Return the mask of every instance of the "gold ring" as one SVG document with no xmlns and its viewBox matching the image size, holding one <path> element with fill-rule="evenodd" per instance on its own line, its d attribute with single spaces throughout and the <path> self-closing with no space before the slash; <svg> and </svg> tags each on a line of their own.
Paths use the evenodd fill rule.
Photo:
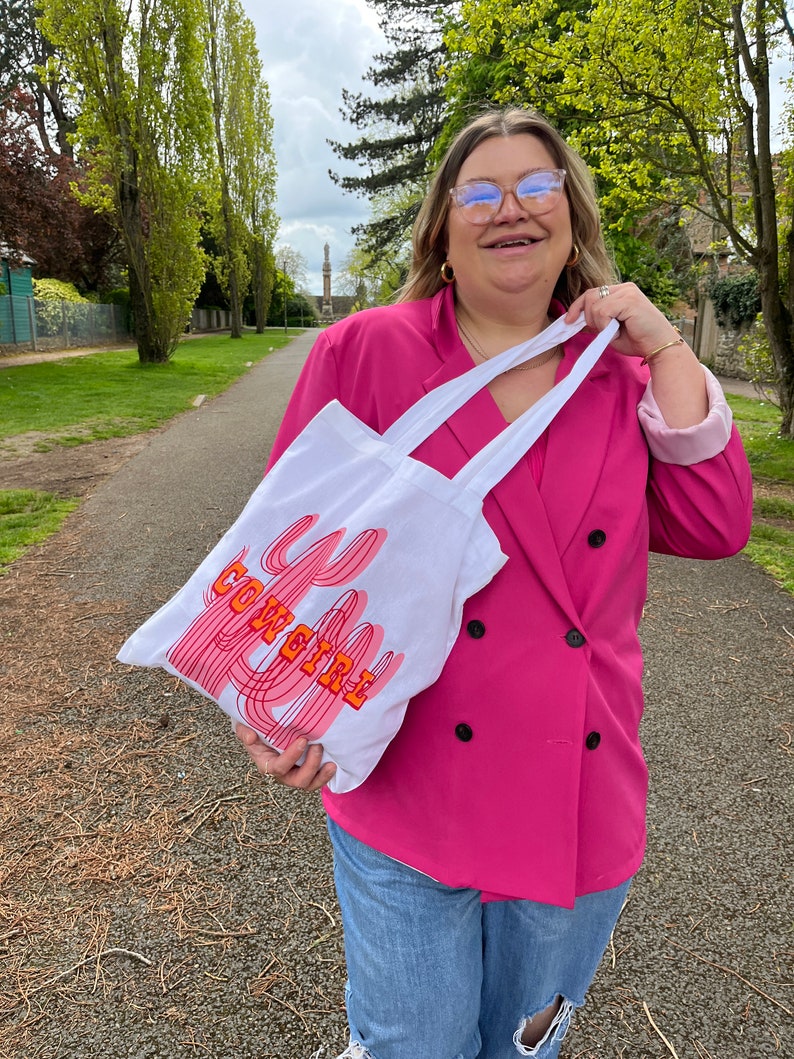
<svg viewBox="0 0 794 1059">
<path fill-rule="evenodd" d="M 599 286 L 599 297 L 603 299 L 609 296 L 610 292 L 609 286 L 605 285 Z"/>
</svg>

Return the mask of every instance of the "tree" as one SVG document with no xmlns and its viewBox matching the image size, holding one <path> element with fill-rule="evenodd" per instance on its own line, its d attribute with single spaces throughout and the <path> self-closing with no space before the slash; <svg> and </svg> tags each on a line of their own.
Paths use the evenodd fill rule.
<svg viewBox="0 0 794 1059">
<path fill-rule="evenodd" d="M 441 21 L 444 11 L 453 6 L 453 0 L 367 0 L 377 13 L 386 38 L 394 47 L 392 51 L 375 56 L 376 64 L 365 75 L 377 91 L 372 98 L 343 89 L 342 115 L 352 125 L 366 133 L 350 144 L 329 141 L 336 154 L 343 160 L 357 162 L 366 172 L 356 175 L 329 174 L 343 189 L 374 199 L 386 192 L 412 190 L 396 207 L 353 229 L 360 244 L 368 253 L 377 255 L 400 244 L 413 223 L 424 191 L 428 172 L 428 157 L 443 127 L 445 107 L 441 69 L 444 52 Z"/>
<path fill-rule="evenodd" d="M 15 87 L 0 106 L 0 239 L 11 256 L 24 253 L 33 259 L 36 275 L 75 283 L 84 291 L 107 289 L 115 279 L 118 263 L 118 241 L 115 231 L 105 218 L 79 203 L 71 189 L 83 182 L 84 175 L 71 158 L 44 148 L 38 135 L 37 107 L 34 97 Z"/>
<path fill-rule="evenodd" d="M 308 281 L 308 266 L 305 256 L 299 251 L 287 244 L 282 244 L 274 250 L 274 262 L 275 268 L 273 286 L 274 297 L 270 304 L 268 322 L 271 326 L 283 324 L 286 331 L 290 319 L 296 318 L 299 324 L 301 312 L 314 316 L 314 311 L 303 293 Z"/>
<path fill-rule="evenodd" d="M 0 0 L 0 24 L 3 30 L 0 40 L 0 103 L 6 102 L 15 91 L 31 96 L 34 102 L 29 112 L 34 116 L 41 144 L 46 153 L 71 156 L 73 151 L 68 137 L 74 130 L 74 112 L 69 100 L 66 83 L 59 68 L 52 45 L 42 34 L 38 25 L 38 6 L 35 0 Z"/>
<path fill-rule="evenodd" d="M 251 236 L 251 248 L 253 300 L 256 333 L 260 334 L 264 332 L 266 326 L 273 290 L 276 271 L 275 258 L 271 247 L 272 239 L 268 239 L 265 233 L 254 230 Z"/>
<path fill-rule="evenodd" d="M 275 260 L 283 275 L 287 277 L 291 286 L 290 293 L 296 292 L 306 287 L 308 280 L 308 264 L 304 255 L 299 251 L 288 244 L 281 244 L 274 252 Z"/>
<path fill-rule="evenodd" d="M 256 275 L 260 302 L 266 290 L 264 272 L 268 241 L 272 242 L 275 225 L 272 204 L 275 197 L 275 169 L 272 144 L 272 123 L 267 86 L 263 79 L 253 24 L 245 15 L 238 0 L 205 0 L 208 29 L 206 51 L 207 76 L 212 102 L 219 185 L 218 240 L 223 249 L 218 264 L 219 275 L 228 290 L 231 315 L 231 337 L 242 336 L 242 301 L 251 279 L 252 263 Z"/>
<path fill-rule="evenodd" d="M 511 0 L 464 0 L 448 43 L 458 74 L 464 81 L 468 61 L 494 47 L 514 58 L 519 88 L 532 98 L 533 87 L 554 77 L 560 105 L 581 116 L 577 130 L 569 137 L 601 179 L 604 207 L 616 217 L 686 205 L 710 217 L 724 229 L 737 257 L 757 271 L 765 326 L 781 386 L 784 435 L 794 437 L 794 288 L 792 214 L 794 175 L 791 164 L 794 127 L 790 90 L 779 122 L 784 147 L 773 152 L 770 62 L 777 49 L 794 46 L 794 36 L 783 0 L 720 0 L 708 7 L 699 0 L 683 0 L 660 8 L 654 0 L 596 0 L 584 11 L 562 12 L 553 0 L 518 4 Z M 536 28 L 554 19 L 564 31 L 552 47 Z"/>
<path fill-rule="evenodd" d="M 77 126 L 77 144 L 82 156 L 90 159 L 90 180 L 83 199 L 114 218 L 123 239 L 129 271 L 130 302 L 141 362 L 163 362 L 170 357 L 186 324 L 204 272 L 204 256 L 199 246 L 200 214 L 199 179 L 211 154 L 209 102 L 203 78 L 204 14 L 201 0 L 96 0 L 42 0 L 44 33 L 59 51 L 74 83 L 80 86 L 82 107 Z"/>
<path fill-rule="evenodd" d="M 401 269 L 395 269 L 382 257 L 376 257 L 359 247 L 354 247 L 343 262 L 335 280 L 335 287 L 338 293 L 354 298 L 354 311 L 377 305 L 391 303 L 395 294 L 406 278 L 405 272 Z"/>
<path fill-rule="evenodd" d="M 278 223 L 274 205 L 276 197 L 276 168 L 273 147 L 273 122 L 268 84 L 261 78 L 255 84 L 253 99 L 253 117 L 260 136 L 254 141 L 249 164 L 246 168 L 247 180 L 243 182 L 242 198 L 247 207 L 250 246 L 249 257 L 252 263 L 252 281 L 257 334 L 264 331 L 275 275 L 275 263 L 273 249 Z"/>
<path fill-rule="evenodd" d="M 36 274 L 75 283 L 83 290 L 106 289 L 117 277 L 117 238 L 110 223 L 76 201 L 70 186 L 83 184 L 84 174 L 74 161 L 70 136 L 74 129 L 75 100 L 69 98 L 66 83 L 50 42 L 43 36 L 37 22 L 38 10 L 34 0 L 0 0 L 0 231 L 0 238 L 12 252 L 24 252 L 34 259 Z"/>
</svg>

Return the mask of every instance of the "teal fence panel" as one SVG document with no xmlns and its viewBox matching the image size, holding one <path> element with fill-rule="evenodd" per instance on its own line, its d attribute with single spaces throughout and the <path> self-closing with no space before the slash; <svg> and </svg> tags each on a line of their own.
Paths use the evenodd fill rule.
<svg viewBox="0 0 794 1059">
<path fill-rule="evenodd" d="M 33 340 L 33 332 L 31 328 L 31 320 L 32 298 L 15 295 L 0 296 L 0 344 L 30 344 Z"/>
</svg>

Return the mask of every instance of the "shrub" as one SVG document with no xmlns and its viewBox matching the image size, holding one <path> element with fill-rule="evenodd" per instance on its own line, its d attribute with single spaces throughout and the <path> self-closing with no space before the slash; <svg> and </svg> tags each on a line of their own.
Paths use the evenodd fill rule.
<svg viewBox="0 0 794 1059">
<path fill-rule="evenodd" d="M 44 301 L 55 301 L 84 302 L 88 300 L 81 295 L 75 286 L 71 283 L 54 279 L 37 279 L 33 278 L 33 286 L 35 298 Z"/>
<path fill-rule="evenodd" d="M 758 278 L 755 272 L 749 272 L 745 274 L 711 278 L 707 285 L 707 292 L 714 305 L 717 322 L 722 326 L 729 325 L 737 329 L 755 320 L 760 311 L 760 296 L 758 288 Z"/>
<path fill-rule="evenodd" d="M 36 319 L 39 336 L 50 337 L 58 334 L 63 328 L 64 311 L 62 303 L 66 302 L 87 305 L 89 301 L 81 295 L 72 283 L 53 279 L 34 279 L 33 286 L 36 304 Z"/>
</svg>

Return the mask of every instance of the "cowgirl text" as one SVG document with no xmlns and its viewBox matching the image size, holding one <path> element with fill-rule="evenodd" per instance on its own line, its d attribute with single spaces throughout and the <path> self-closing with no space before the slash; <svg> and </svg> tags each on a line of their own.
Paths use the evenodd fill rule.
<svg viewBox="0 0 794 1059">
<path fill-rule="evenodd" d="M 401 664 L 404 655 L 388 651 L 376 659 L 385 635 L 381 626 L 362 620 L 368 597 L 363 590 L 348 589 L 313 623 L 296 622 L 296 611 L 312 589 L 347 584 L 370 564 L 386 538 L 385 529 L 363 530 L 337 556 L 333 555 L 347 532 L 343 529 L 331 532 L 288 560 L 287 552 L 317 522 L 318 515 L 308 515 L 294 523 L 261 554 L 259 565 L 271 578 L 256 577 L 251 571 L 247 547 L 224 566 L 205 591 L 206 606 L 168 653 L 169 662 L 216 700 L 230 685 L 237 690 L 240 715 L 280 750 L 300 734 L 319 739 L 346 704 L 357 711 L 389 681 Z"/>
</svg>

